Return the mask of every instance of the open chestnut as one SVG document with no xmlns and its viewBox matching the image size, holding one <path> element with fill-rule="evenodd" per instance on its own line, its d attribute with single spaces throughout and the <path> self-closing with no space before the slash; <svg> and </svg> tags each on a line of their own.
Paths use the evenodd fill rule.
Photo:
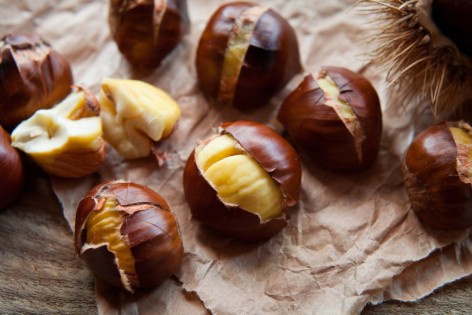
<svg viewBox="0 0 472 315">
<path fill-rule="evenodd" d="M 221 6 L 212 16 L 201 36 L 197 49 L 196 66 L 199 83 L 205 96 L 213 102 L 232 105 L 237 108 L 245 110 L 255 108 L 263 105 L 296 74 L 301 70 L 298 44 L 295 32 L 288 22 L 274 10 L 247 2 L 231 2 Z"/>
<path fill-rule="evenodd" d="M 39 109 L 49 108 L 64 98 L 70 93 L 73 80 L 71 69 L 67 60 L 51 48 L 51 46 L 38 35 L 30 33 L 18 33 L 6 35 L 0 40 L 0 123 L 6 130 L 10 131 L 18 124 L 29 117 Z"/>
<path fill-rule="evenodd" d="M 96 276 L 106 282 L 131 292 L 139 288 L 147 288 L 156 286 L 168 278 L 177 271 L 180 266 L 183 254 L 183 247 L 177 221 L 165 199 L 156 192 L 145 186 L 134 183 L 121 181 L 112 181 L 99 184 L 89 191 L 78 205 L 75 224 L 75 249 L 80 258 L 84 260 Z"/>
<path fill-rule="evenodd" d="M 109 13 L 109 23 L 112 35 L 120 51 L 124 56 L 133 66 L 145 68 L 153 68 L 159 66 L 164 58 L 178 45 L 189 28 L 190 23 L 187 10 L 187 5 L 186 0 L 144 0 L 140 1 L 128 0 L 110 0 Z"/>
<path fill-rule="evenodd" d="M 423 131 L 413 140 L 406 153 L 403 163 L 403 175 L 412 208 L 420 220 L 426 225 L 436 229 L 454 230 L 472 227 L 472 128 L 463 121 L 457 122 L 446 122 L 435 125 Z"/>
<path fill-rule="evenodd" d="M 344 68 L 327 66 L 322 68 L 315 76 L 308 74 L 297 88 L 284 100 L 277 117 L 284 127 L 298 149 L 302 151 L 308 159 L 316 161 L 324 167 L 334 170 L 357 170 L 364 169 L 372 165 L 378 154 L 382 129 L 382 117 L 379 98 L 372 84 L 361 75 Z"/>
<path fill-rule="evenodd" d="M 198 143 L 188 160 L 184 172 L 184 193 L 194 219 L 228 236 L 243 240 L 253 241 L 264 240 L 278 233 L 287 223 L 285 212 L 288 207 L 293 206 L 298 202 L 301 183 L 301 166 L 298 156 L 289 143 L 270 128 L 262 124 L 249 121 L 235 121 L 221 124 L 217 133 Z"/>
</svg>

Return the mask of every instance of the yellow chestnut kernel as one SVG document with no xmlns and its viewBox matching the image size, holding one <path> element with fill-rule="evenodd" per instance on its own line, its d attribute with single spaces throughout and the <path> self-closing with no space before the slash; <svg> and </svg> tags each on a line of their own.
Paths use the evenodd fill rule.
<svg viewBox="0 0 472 315">
<path fill-rule="evenodd" d="M 127 159 L 132 159 L 149 156 L 151 149 L 152 141 L 159 141 L 169 136 L 181 115 L 181 111 L 177 103 L 165 92 L 148 83 L 136 80 L 110 79 L 103 79 L 101 86 L 101 90 L 99 98 L 101 109 L 100 117 L 103 125 L 104 137 L 121 155 Z"/>
<path fill-rule="evenodd" d="M 465 173 L 469 182 L 472 178 L 472 163 L 469 161 L 472 161 L 472 137 L 471 133 L 472 131 L 469 125 L 468 125 L 464 124 L 457 126 L 449 126 L 449 129 L 452 135 L 454 141 L 458 149 L 458 167 L 463 171 L 458 173 L 461 175 Z"/>
<path fill-rule="evenodd" d="M 102 145 L 102 127 L 98 116 L 92 116 L 80 117 L 80 114 L 85 112 L 84 108 L 87 107 L 85 92 L 80 90 L 72 93 L 65 99 L 54 107 L 50 109 L 39 110 L 32 116 L 16 127 L 12 134 L 12 145 L 23 151 L 29 155 L 40 165 L 49 165 L 54 163 L 60 154 L 71 151 L 96 151 L 100 149 Z"/>
<path fill-rule="evenodd" d="M 236 206 L 253 213 L 258 214 L 263 221 L 271 219 L 280 215 L 283 201 L 283 195 L 278 184 L 253 158 L 248 155 L 234 138 L 229 135 L 222 135 L 214 138 L 204 145 L 203 148 L 196 150 L 196 163 L 205 178 L 216 191 L 221 201 L 230 206 Z"/>
<path fill-rule="evenodd" d="M 117 201 L 111 198 L 106 198 L 102 208 L 99 210 L 91 212 L 86 221 L 86 243 L 89 245 L 99 245 L 106 244 L 110 252 L 114 253 L 118 269 L 121 275 L 122 272 L 129 275 L 135 275 L 135 262 L 128 244 L 127 237 L 121 234 L 120 232 L 126 212 L 116 210 Z M 122 276 L 122 280 L 127 278 Z"/>
</svg>

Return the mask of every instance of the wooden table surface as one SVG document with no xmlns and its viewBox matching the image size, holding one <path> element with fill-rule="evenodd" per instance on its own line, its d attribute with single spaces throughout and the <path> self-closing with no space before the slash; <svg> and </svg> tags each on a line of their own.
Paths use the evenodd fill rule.
<svg viewBox="0 0 472 315">
<path fill-rule="evenodd" d="M 16 204 L 0 213 L 0 314 L 97 314 L 94 293 L 94 281 L 91 275 L 75 254 L 73 248 L 72 234 L 62 214 L 60 206 L 55 197 L 50 186 L 48 177 L 37 170 L 26 184 L 25 191 Z M 368 305 L 362 313 L 366 315 L 379 314 L 472 314 L 472 277 L 468 277 L 440 289 L 430 296 L 416 303 L 389 302 L 376 306 Z"/>
</svg>

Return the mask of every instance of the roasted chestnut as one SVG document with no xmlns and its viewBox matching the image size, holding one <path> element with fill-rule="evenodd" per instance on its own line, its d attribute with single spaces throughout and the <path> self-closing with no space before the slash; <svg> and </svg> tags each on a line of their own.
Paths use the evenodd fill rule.
<svg viewBox="0 0 472 315">
<path fill-rule="evenodd" d="M 0 210 L 11 204 L 16 199 L 23 189 L 24 179 L 24 170 L 21 157 L 14 147 L 12 147 L 10 141 L 10 136 L 0 125 L 0 172 L 2 175 L 0 179 Z"/>
<path fill-rule="evenodd" d="M 472 227 L 472 188 L 471 184 L 472 176 L 472 128 L 464 122 L 446 122 L 435 125 L 425 130 L 418 135 L 411 144 L 406 153 L 403 164 L 403 175 L 412 208 L 422 222 L 426 225 L 436 229 L 463 229 Z"/>
<path fill-rule="evenodd" d="M 199 82 L 205 96 L 216 103 L 230 104 L 240 109 L 251 109 L 266 104 L 276 91 L 283 87 L 295 74 L 299 73 L 301 69 L 298 44 L 295 32 L 288 22 L 272 9 L 245 2 L 232 2 L 223 5 L 213 14 L 201 36 L 197 49 L 196 66 Z"/>
<path fill-rule="evenodd" d="M 77 209 L 75 225 L 75 249 L 80 258 L 84 260 L 97 278 L 133 293 L 137 288 L 147 288 L 156 286 L 168 278 L 179 269 L 183 255 L 183 247 L 177 221 L 166 200 L 153 190 L 145 186 L 134 183 L 121 181 L 112 181 L 99 184 L 89 191 L 79 204 Z"/>
<path fill-rule="evenodd" d="M 185 167 L 183 180 L 185 197 L 194 218 L 204 224 L 228 236 L 249 241 L 264 240 L 278 233 L 287 223 L 285 212 L 286 208 L 295 205 L 298 201 L 301 183 L 301 168 L 298 156 L 289 143 L 270 128 L 259 123 L 248 121 L 221 123 L 217 133 L 200 142 L 190 156 Z"/>
<path fill-rule="evenodd" d="M 112 146 L 126 159 L 134 159 L 146 157 L 151 153 L 152 144 L 170 136 L 181 115 L 181 109 L 175 100 L 164 91 L 152 85 L 142 81 L 137 80 L 115 79 L 107 78 L 102 81 L 99 99 L 101 110 L 100 115 L 105 139 Z"/>
<path fill-rule="evenodd" d="M 25 34 L 19 33 L 4 36 L 0 41 L 0 124 L 6 129 L 10 131 L 19 123 L 30 116 L 38 109 L 49 108 L 69 94 L 73 82 L 72 73 L 68 61 L 52 49 L 48 43 L 35 34 Z"/>
<path fill-rule="evenodd" d="M 143 0 L 139 1 L 129 0 L 110 0 L 109 15 L 109 23 L 112 35 L 120 51 L 129 62 L 134 66 L 146 68 L 153 68 L 159 66 L 162 61 L 179 43 L 189 28 L 190 22 L 188 17 L 186 0 Z"/>
<path fill-rule="evenodd" d="M 72 92 L 63 100 L 52 108 L 39 110 L 26 120 L 20 123 L 12 132 L 12 145 L 24 152 L 34 160 L 46 173 L 57 176 L 71 178 L 79 178 L 96 172 L 105 160 L 105 143 L 102 137 L 102 127 L 99 116 L 100 110 L 99 104 L 92 92 L 84 87 L 76 86 Z"/>
<path fill-rule="evenodd" d="M 317 162 L 324 167 L 334 170 L 357 170 L 366 168 L 372 165 L 378 154 L 382 128 L 382 117 L 379 98 L 372 84 L 361 75 L 344 68 L 327 66 L 322 68 L 315 76 L 308 74 L 301 83 L 284 101 L 278 113 L 277 119 L 281 122 L 296 145 L 308 158 Z"/>
</svg>

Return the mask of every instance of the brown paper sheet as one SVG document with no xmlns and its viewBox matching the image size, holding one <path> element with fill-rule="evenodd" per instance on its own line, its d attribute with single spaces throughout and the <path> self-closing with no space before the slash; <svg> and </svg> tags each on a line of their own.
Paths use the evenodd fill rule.
<svg viewBox="0 0 472 315">
<path fill-rule="evenodd" d="M 194 66 L 196 44 L 208 17 L 224 0 L 188 0 L 192 28 L 182 44 L 174 51 L 159 69 L 145 73 L 133 71 L 119 53 L 110 36 L 107 21 L 107 1 L 64 1 L 32 0 L 0 1 L 0 33 L 19 31 L 34 31 L 39 33 L 71 62 L 76 82 L 92 88 L 96 93 L 103 77 L 133 78 L 150 82 L 171 94 L 181 106 L 182 116 L 172 137 L 157 147 L 157 151 L 166 154 L 167 160 L 161 168 L 153 157 L 134 161 L 124 161 L 109 147 L 107 161 L 97 174 L 81 180 L 52 179 L 53 187 L 64 209 L 64 216 L 73 228 L 76 204 L 89 188 L 102 180 L 123 179 L 150 186 L 168 200 L 180 223 L 185 251 L 182 267 L 176 276 L 155 289 L 130 295 L 97 281 L 97 305 L 101 314 L 259 314 L 313 313 L 324 314 L 359 313 L 367 303 L 378 303 L 390 299 L 413 301 L 430 293 L 438 287 L 472 273 L 472 242 L 468 231 L 438 235 L 424 229 L 410 210 L 400 171 L 401 156 L 416 131 L 411 114 L 405 110 L 395 111 L 389 107 L 394 99 L 386 94 L 383 74 L 371 66 L 364 74 L 375 84 L 381 96 L 384 113 L 384 130 L 380 155 L 372 169 L 358 174 L 336 174 L 304 162 L 301 200 L 298 206 L 290 211 L 289 225 L 280 233 L 264 243 L 246 244 L 224 238 L 204 228 L 192 219 L 182 191 L 182 169 L 189 154 L 198 140 L 213 132 L 221 121 L 249 118 L 281 129 L 273 117 L 287 90 L 274 97 L 270 105 L 251 114 L 242 114 L 230 108 L 210 107 L 199 91 Z M 306 71 L 315 71 L 320 65 L 339 65 L 357 71 L 364 68 L 367 49 L 359 40 L 359 35 L 367 27 L 366 18 L 353 9 L 356 0 L 292 1 L 256 1 L 273 8 L 286 17 L 296 30 Z"/>
</svg>

